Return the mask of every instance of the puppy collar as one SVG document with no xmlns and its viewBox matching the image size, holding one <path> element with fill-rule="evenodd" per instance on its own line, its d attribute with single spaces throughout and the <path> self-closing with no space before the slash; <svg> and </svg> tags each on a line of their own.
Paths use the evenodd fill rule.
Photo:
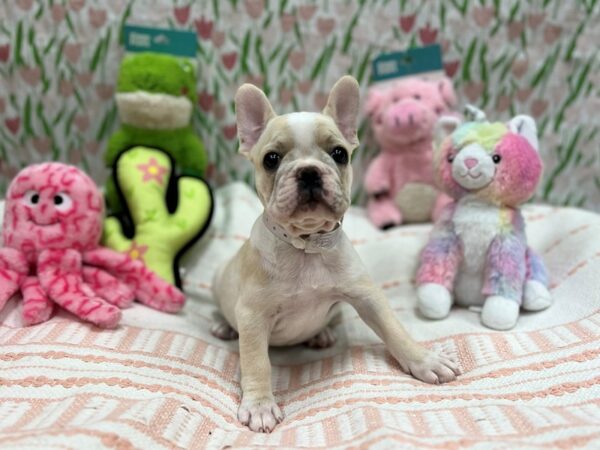
<svg viewBox="0 0 600 450">
<path fill-rule="evenodd" d="M 286 230 L 275 222 L 264 213 L 262 219 L 265 226 L 269 231 L 279 239 L 306 253 L 319 253 L 324 250 L 331 249 L 335 247 L 339 241 L 342 234 L 341 220 L 332 231 L 328 232 L 311 234 L 304 237 L 291 237 Z"/>
</svg>

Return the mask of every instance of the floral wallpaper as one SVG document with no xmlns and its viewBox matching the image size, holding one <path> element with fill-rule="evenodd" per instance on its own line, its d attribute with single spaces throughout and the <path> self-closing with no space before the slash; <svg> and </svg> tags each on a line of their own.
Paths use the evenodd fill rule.
<svg viewBox="0 0 600 450">
<path fill-rule="evenodd" d="M 251 181 L 250 165 L 236 154 L 236 132 L 232 100 L 238 84 L 250 81 L 264 88 L 278 112 L 321 109 L 332 84 L 344 72 L 356 76 L 366 91 L 372 58 L 382 52 L 437 42 L 443 47 L 445 72 L 451 77 L 462 102 L 470 102 L 487 111 L 489 117 L 503 119 L 517 113 L 529 113 L 538 121 L 546 170 L 536 200 L 600 209 L 600 62 L 597 45 L 600 40 L 600 1 L 518 0 L 449 0 L 445 1 L 371 0 L 326 0 L 322 1 L 258 0 L 193 1 L 183 0 L 0 0 L 0 194 L 12 177 L 25 164 L 54 158 L 83 166 L 101 184 L 107 175 L 101 160 L 107 138 L 119 123 L 113 95 L 123 49 L 119 43 L 122 23 L 189 29 L 197 32 L 198 103 L 193 123 L 210 153 L 209 179 L 215 186 L 231 180 Z M 364 167 L 377 150 L 364 120 L 361 128 L 362 148 L 355 157 L 356 180 L 360 180 Z M 355 184 L 356 199 L 360 200 L 360 184 Z"/>
</svg>

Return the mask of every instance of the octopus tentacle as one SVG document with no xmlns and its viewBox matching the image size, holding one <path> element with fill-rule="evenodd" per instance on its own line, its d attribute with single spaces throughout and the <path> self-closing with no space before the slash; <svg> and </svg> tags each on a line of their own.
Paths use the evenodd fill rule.
<svg viewBox="0 0 600 450">
<path fill-rule="evenodd" d="M 87 266 L 83 266 L 83 280 L 89 285 L 96 295 L 104 299 L 108 302 L 120 308 L 126 308 L 132 305 L 135 298 L 135 293 L 130 287 L 115 277 L 104 270 L 95 267 Z"/>
<path fill-rule="evenodd" d="M 23 299 L 22 319 L 25 326 L 38 324 L 47 321 L 52 313 L 53 309 L 53 303 L 48 297 L 42 287 L 38 278 L 29 275 L 22 284 L 21 288 Z"/>
<path fill-rule="evenodd" d="M 96 296 L 90 286 L 85 284 L 82 276 L 83 272 L 81 254 L 73 249 L 66 249 L 62 250 L 45 250 L 41 252 L 38 261 L 38 274 L 41 285 L 47 294 L 53 301 L 82 319 L 105 328 L 111 328 L 117 325 L 121 317 L 121 311 L 115 306 Z"/>
<path fill-rule="evenodd" d="M 185 296 L 181 291 L 158 276 L 147 268 L 141 261 L 131 259 L 127 255 L 102 247 L 83 252 L 83 260 L 84 264 L 103 269 L 132 288 L 138 301 L 157 310 L 169 312 L 177 312 L 184 306 Z"/>
<path fill-rule="evenodd" d="M 16 249 L 4 247 L 6 248 L 0 248 L 0 311 L 6 303 L 19 289 L 20 285 L 28 273 L 28 265 L 25 254 Z"/>
</svg>

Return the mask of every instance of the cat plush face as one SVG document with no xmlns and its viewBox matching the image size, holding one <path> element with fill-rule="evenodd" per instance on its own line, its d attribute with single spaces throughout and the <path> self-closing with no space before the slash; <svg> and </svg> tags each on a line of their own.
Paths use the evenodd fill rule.
<svg viewBox="0 0 600 450">
<path fill-rule="evenodd" d="M 537 130 L 533 119 L 528 116 L 517 116 L 507 124 L 484 122 L 467 122 L 452 130 L 453 126 L 440 127 L 450 133 L 439 145 L 434 157 L 434 168 L 436 180 L 440 188 L 455 199 L 459 199 L 465 195 L 471 194 L 485 201 L 514 207 L 528 200 L 534 193 L 542 172 L 542 164 L 538 152 Z"/>
</svg>

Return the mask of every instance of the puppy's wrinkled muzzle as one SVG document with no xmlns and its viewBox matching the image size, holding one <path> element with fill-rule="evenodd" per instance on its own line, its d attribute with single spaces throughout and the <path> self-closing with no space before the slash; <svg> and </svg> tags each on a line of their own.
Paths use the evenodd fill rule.
<svg viewBox="0 0 600 450">
<path fill-rule="evenodd" d="M 322 202 L 324 193 L 323 182 L 319 169 L 315 167 L 307 167 L 299 170 L 297 174 L 297 180 L 299 200 L 299 205 L 307 204 L 316 206 L 318 202 Z"/>
</svg>

